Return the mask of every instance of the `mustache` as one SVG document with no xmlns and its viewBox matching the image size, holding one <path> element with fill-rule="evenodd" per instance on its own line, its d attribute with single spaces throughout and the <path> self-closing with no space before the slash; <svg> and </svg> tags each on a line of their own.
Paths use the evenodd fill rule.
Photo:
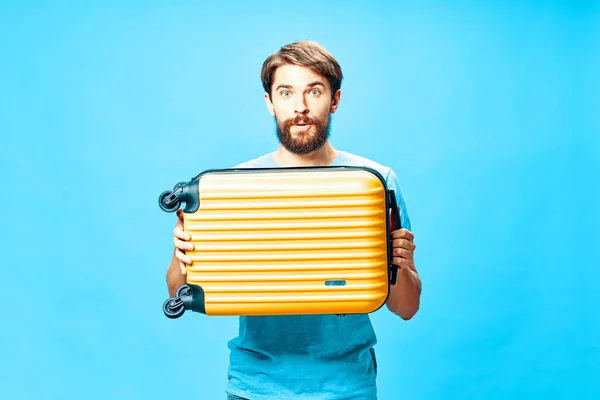
<svg viewBox="0 0 600 400">
<path fill-rule="evenodd" d="M 315 120 L 305 115 L 301 114 L 300 114 L 293 118 L 289 118 L 284 122 L 284 126 L 289 129 L 292 125 L 297 124 L 308 124 L 318 126 L 318 121 Z"/>
<path fill-rule="evenodd" d="M 299 114 L 293 119 L 293 123 L 296 124 L 302 123 L 305 124 L 314 124 L 315 122 L 313 119 L 305 115 L 301 114 Z"/>
</svg>

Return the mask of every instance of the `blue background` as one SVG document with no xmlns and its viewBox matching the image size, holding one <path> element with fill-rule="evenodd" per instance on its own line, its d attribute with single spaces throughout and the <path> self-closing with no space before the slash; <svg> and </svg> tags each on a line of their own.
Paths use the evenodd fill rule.
<svg viewBox="0 0 600 400">
<path fill-rule="evenodd" d="M 600 130 L 600 2 L 539 1 L 355 2 L 228 2 L 158 1 L 46 2 L 19 1 L 0 5 L 0 143 L 1 255 L 0 396 L 4 399 L 159 399 L 179 395 L 199 399 L 223 399 L 228 359 L 227 341 L 237 333 L 237 318 L 196 315 L 169 321 L 160 311 L 167 294 L 164 275 L 172 253 L 173 217 L 157 208 L 157 194 L 207 168 L 228 167 L 273 150 L 277 146 L 273 122 L 264 105 L 259 73 L 264 58 L 286 43 L 307 38 L 320 42 L 340 60 L 345 76 L 340 108 L 333 118 L 332 143 L 338 148 L 368 157 L 394 168 L 402 183 L 416 238 L 416 262 L 423 281 L 422 310 L 407 323 L 383 309 L 371 315 L 378 337 L 380 400 L 415 399 L 599 398 L 600 352 L 598 225 Z"/>
</svg>

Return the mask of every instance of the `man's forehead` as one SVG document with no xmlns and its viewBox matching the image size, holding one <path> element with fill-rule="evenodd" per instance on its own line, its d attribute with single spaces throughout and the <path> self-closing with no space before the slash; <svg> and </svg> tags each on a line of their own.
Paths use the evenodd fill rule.
<svg viewBox="0 0 600 400">
<path fill-rule="evenodd" d="M 304 86 L 316 82 L 320 82 L 326 85 L 327 81 L 324 77 L 313 70 L 307 67 L 286 64 L 281 66 L 276 69 L 273 82 L 275 86 L 282 84 L 296 86 Z"/>
</svg>

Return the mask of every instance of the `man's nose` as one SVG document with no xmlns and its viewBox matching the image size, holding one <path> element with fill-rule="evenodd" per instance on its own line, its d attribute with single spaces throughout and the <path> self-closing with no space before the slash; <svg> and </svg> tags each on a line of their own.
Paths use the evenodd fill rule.
<svg viewBox="0 0 600 400">
<path fill-rule="evenodd" d="M 295 110 L 296 113 L 305 114 L 308 112 L 308 107 L 305 100 L 304 96 L 297 96 L 296 99 L 294 106 Z"/>
</svg>

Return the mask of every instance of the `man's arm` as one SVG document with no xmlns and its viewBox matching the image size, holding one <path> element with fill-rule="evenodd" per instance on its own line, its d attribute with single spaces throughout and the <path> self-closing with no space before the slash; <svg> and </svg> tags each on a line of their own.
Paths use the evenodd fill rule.
<svg viewBox="0 0 600 400">
<path fill-rule="evenodd" d="M 405 229 L 400 229 L 392 232 L 392 260 L 393 264 L 398 265 L 399 269 L 396 284 L 390 287 L 390 293 L 386 304 L 389 310 L 403 319 L 408 320 L 412 318 L 417 312 L 420 306 L 421 284 L 420 278 L 416 270 L 414 263 L 414 251 L 416 247 L 413 240 L 414 236 L 411 232 Z"/>
</svg>

